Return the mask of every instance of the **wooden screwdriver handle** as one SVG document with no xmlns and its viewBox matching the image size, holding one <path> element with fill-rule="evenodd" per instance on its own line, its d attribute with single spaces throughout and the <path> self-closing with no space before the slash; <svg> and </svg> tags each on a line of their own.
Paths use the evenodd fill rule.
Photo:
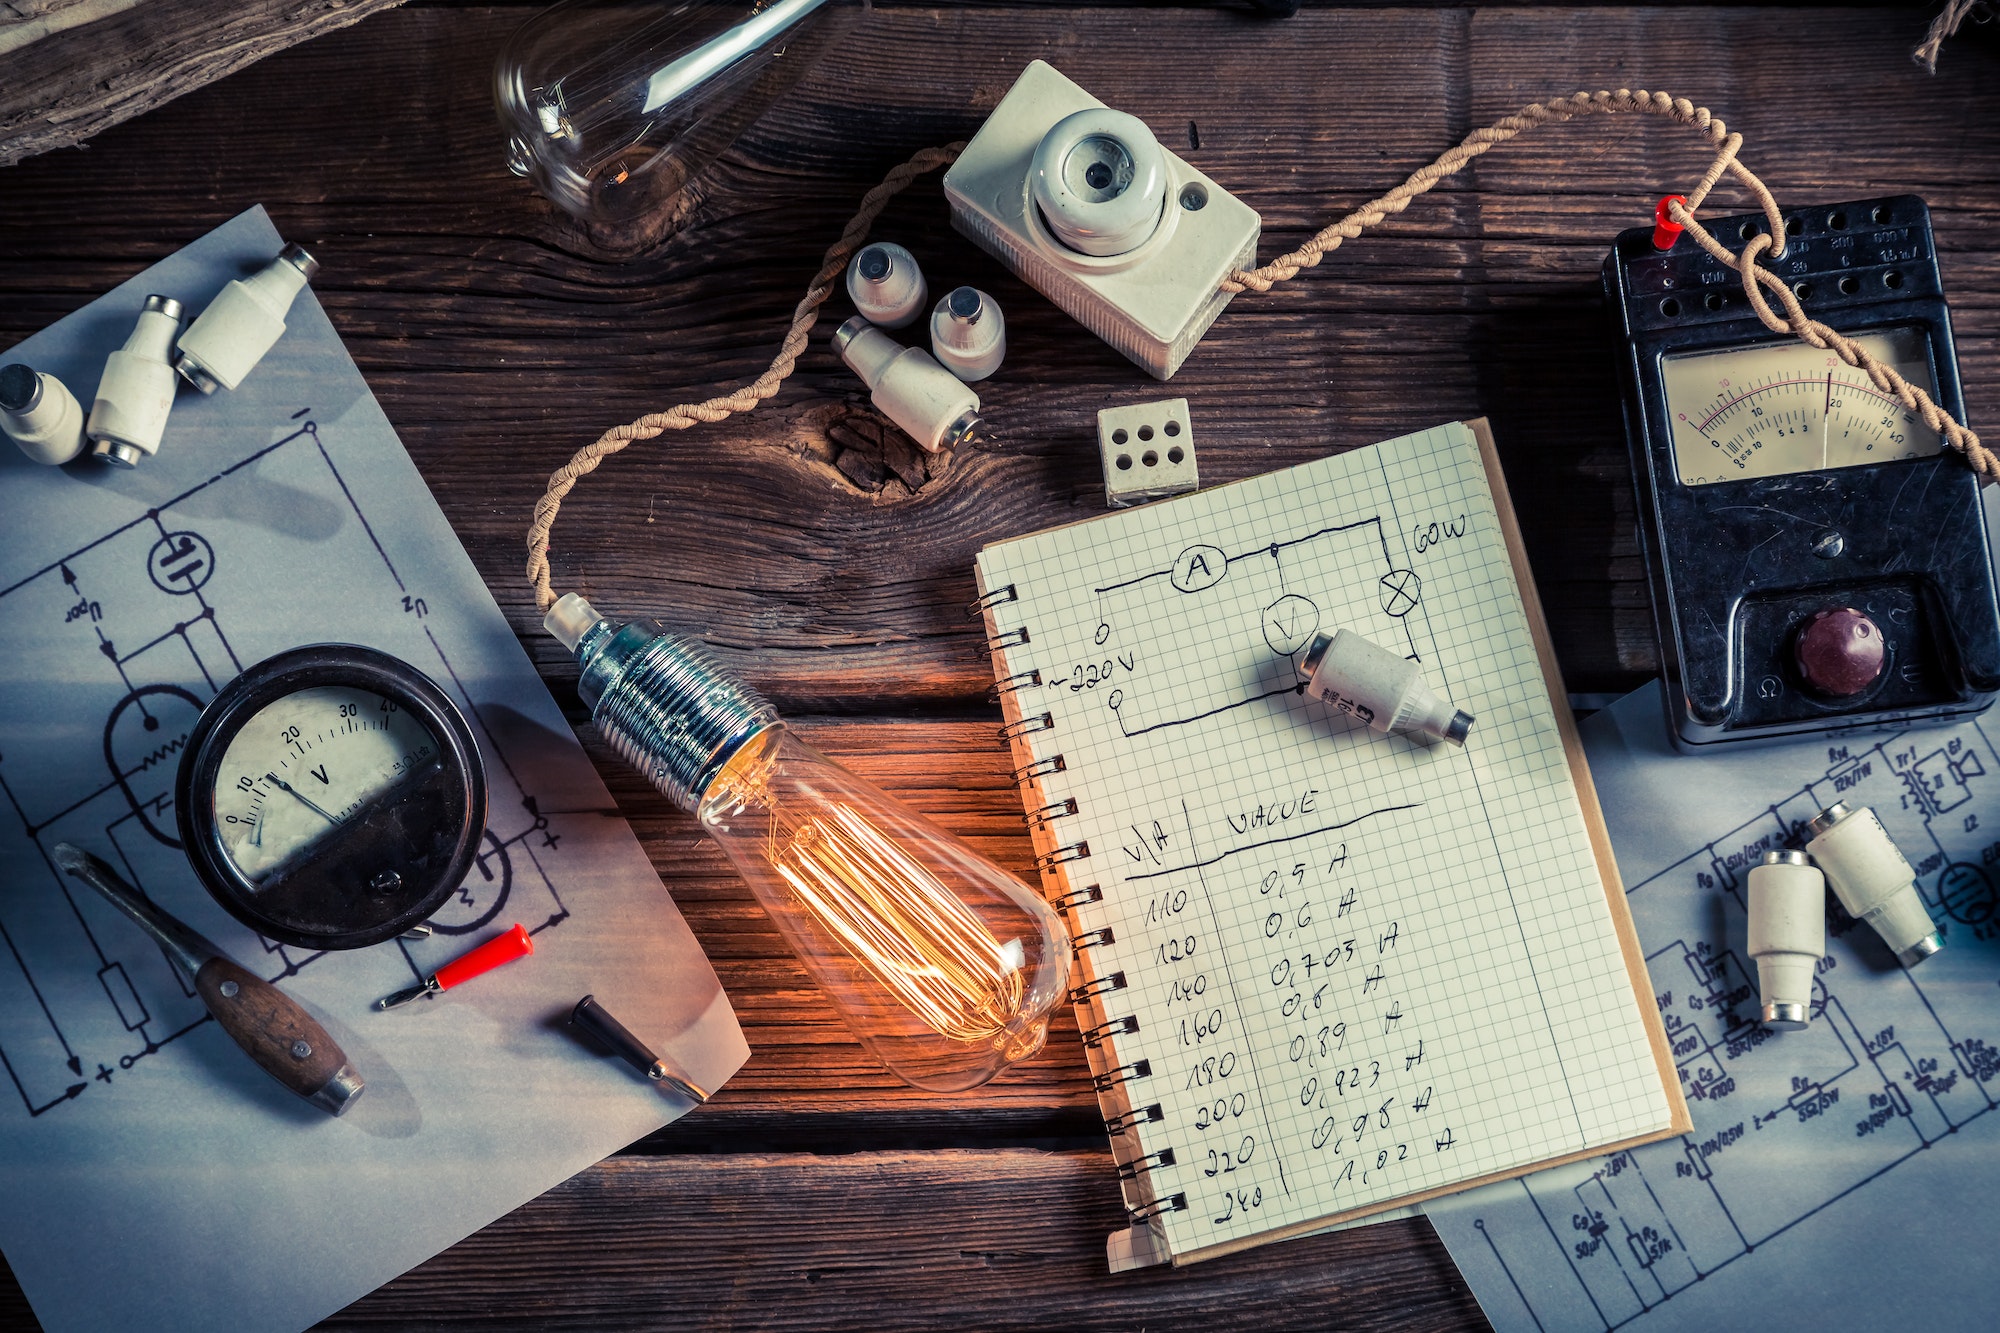
<svg viewBox="0 0 2000 1333">
<path fill-rule="evenodd" d="M 363 1089 L 363 1082 L 352 1070 L 343 1051 L 318 1022 L 287 994 L 219 954 L 204 963 L 195 978 L 200 997 L 225 1032 L 284 1087 L 335 1115 L 343 1114 Z"/>
</svg>

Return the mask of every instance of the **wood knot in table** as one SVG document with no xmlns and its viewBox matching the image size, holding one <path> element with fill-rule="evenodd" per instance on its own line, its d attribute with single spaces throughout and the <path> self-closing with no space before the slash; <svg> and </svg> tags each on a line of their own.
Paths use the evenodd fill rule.
<svg viewBox="0 0 2000 1333">
<path fill-rule="evenodd" d="M 847 487 L 887 504 L 909 499 L 947 473 L 951 453 L 927 454 L 901 430 L 872 410 L 846 403 L 813 409 L 805 415 L 806 452 L 833 470 Z"/>
</svg>

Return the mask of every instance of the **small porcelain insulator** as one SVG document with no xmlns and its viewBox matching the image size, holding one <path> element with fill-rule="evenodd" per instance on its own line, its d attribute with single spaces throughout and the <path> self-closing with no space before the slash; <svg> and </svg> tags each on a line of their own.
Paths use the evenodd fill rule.
<svg viewBox="0 0 2000 1333">
<path fill-rule="evenodd" d="M 921 348 L 904 348 L 859 315 L 843 324 L 833 337 L 833 348 L 870 389 L 872 403 L 929 452 L 967 441 L 980 425 L 978 396 Z"/>
<path fill-rule="evenodd" d="M 93 456 L 113 465 L 131 467 L 156 453 L 173 403 L 177 380 L 169 359 L 182 314 L 181 302 L 164 296 L 149 295 L 135 327 L 123 348 L 110 354 L 101 377 L 87 425 Z"/>
<path fill-rule="evenodd" d="M 279 256 L 250 278 L 230 281 L 179 339 L 176 369 L 205 395 L 219 387 L 234 391 L 285 331 L 285 318 L 298 294 L 317 271 L 318 263 L 301 247 L 288 244 Z"/>
<path fill-rule="evenodd" d="M 1005 320 L 997 303 L 988 294 L 970 287 L 959 287 L 942 299 L 933 310 L 930 323 L 932 349 L 936 359 L 962 381 L 973 382 L 987 378 L 1000 367 L 1006 352 Z"/>
<path fill-rule="evenodd" d="M 1801 1030 L 1808 1025 L 1814 978 L 1819 960 L 1825 956 L 1825 878 L 1800 851 L 1771 851 L 1747 874 L 1748 951 L 1756 962 L 1764 1025 L 1779 1030 Z"/>
<path fill-rule="evenodd" d="M 1871 807 L 1850 808 L 1838 802 L 1810 820 L 1806 828 L 1813 836 L 1806 849 L 1849 914 L 1873 927 L 1906 969 L 1942 949 L 1944 942 L 1917 889 L 1914 872 Z"/>
<path fill-rule="evenodd" d="M 53 375 L 37 372 L 25 364 L 16 363 L 0 367 L 0 427 L 30 459 L 43 464 L 62 465 L 80 456 L 87 445 L 84 414 L 75 396 Z"/>
<path fill-rule="evenodd" d="M 894 243 L 878 242 L 864 247 L 849 264 L 846 277 L 847 290 L 858 312 L 869 322 L 885 328 L 903 328 L 914 322 L 922 313 L 929 293 L 921 268 L 909 250 Z"/>
<path fill-rule="evenodd" d="M 1342 628 L 1331 635 L 1317 634 L 1296 667 L 1308 694 L 1382 732 L 1414 733 L 1462 746 L 1475 718 L 1436 694 L 1422 679 L 1418 665 L 1347 630 Z"/>
</svg>

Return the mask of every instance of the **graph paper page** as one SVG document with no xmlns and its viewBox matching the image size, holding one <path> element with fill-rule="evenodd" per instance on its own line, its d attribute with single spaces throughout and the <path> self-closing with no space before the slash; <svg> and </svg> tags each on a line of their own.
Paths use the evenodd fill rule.
<svg viewBox="0 0 2000 1333">
<path fill-rule="evenodd" d="M 1117 1089 L 1137 1125 L 1114 1138 L 1120 1160 L 1145 1166 L 1143 1197 L 1182 1202 L 1156 1220 L 1177 1256 L 1663 1130 L 1674 1116 L 1609 907 L 1474 432 L 1457 423 L 1246 482 L 989 547 L 979 561 L 994 613 L 1013 674 L 1040 673 L 1016 698 L 1035 760 L 1063 759 L 1033 793 L 1034 806 L 1076 798 L 1075 813 L 1050 819 L 1041 842 L 1061 859 L 1052 893 L 1097 886 L 1103 896 L 1069 912 L 1094 977 L 1109 979 L 1080 1022 L 1127 1020 L 1105 1065 L 1146 1065 Z M 1345 628 L 1419 662 L 1426 682 L 1477 718 L 1464 749 L 1369 731 L 1301 694 L 1295 665 L 1316 633 Z"/>
</svg>

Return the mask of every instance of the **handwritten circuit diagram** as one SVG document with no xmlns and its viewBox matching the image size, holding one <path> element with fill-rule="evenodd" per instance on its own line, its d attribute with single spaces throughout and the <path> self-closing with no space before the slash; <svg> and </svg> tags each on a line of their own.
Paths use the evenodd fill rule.
<svg viewBox="0 0 2000 1333">
<path fill-rule="evenodd" d="M 416 980 L 461 947 L 450 938 L 484 930 L 504 911 L 536 930 L 557 926 L 569 915 L 546 866 L 562 839 L 522 785 L 429 623 L 431 609 L 384 552 L 309 408 L 293 414 L 275 441 L 110 531 L 91 536 L 0 590 L 0 617 L 36 628 L 61 665 L 63 727 L 21 729 L 0 746 L 0 857 L 13 866 L 41 865 L 47 880 L 16 885 L 0 902 L 0 1062 L 18 1099 L 19 1113 L 39 1118 L 113 1080 L 209 1019 L 191 985 L 141 933 L 54 867 L 49 851 L 62 840 L 97 849 L 130 880 L 272 981 L 292 976 L 325 956 L 258 937 L 211 909 L 182 855 L 173 801 L 179 755 L 202 708 L 241 668 L 300 641 L 272 603 L 298 591 L 275 579 L 293 553 L 269 549 L 270 532 L 254 552 L 209 539 L 213 514 L 253 512 L 271 489 L 325 500 L 294 509 L 312 517 L 293 535 L 314 565 L 338 573 L 342 603 L 393 614 L 398 652 L 452 693 L 474 725 L 488 764 L 490 829 L 467 881 L 431 921 L 440 938 L 398 944 Z"/>
<path fill-rule="evenodd" d="M 2000 1188 L 1992 1146 L 1972 1143 L 1973 1131 L 1990 1132 L 2000 1065 L 2000 1014 L 1993 1001 L 2000 969 L 2000 761 L 1990 723 L 1820 747 L 1823 770 L 1629 889 L 1659 1007 L 1695 1124 L 1693 1133 L 1432 1204 L 1429 1212 L 1498 1329 L 1711 1328 L 1720 1300 L 1747 1321 L 1763 1302 L 1770 1317 L 1804 1316 L 1769 1287 L 1780 1273 L 1804 1272 L 1837 1287 L 1836 1269 L 1900 1250 L 1888 1210 L 1908 1205 L 1931 1217 Z M 1917 871 L 1925 903 L 1948 937 L 1948 949 L 1910 972 L 1897 967 L 1873 932 L 1848 917 L 1829 894 L 1829 949 L 1815 982 L 1809 1029 L 1779 1034 L 1759 1025 L 1755 963 L 1745 954 L 1745 875 L 1767 849 L 1802 846 L 1802 823 L 1836 800 L 1874 808 Z M 1914 1197 L 1916 1167 L 1956 1173 L 1957 1198 Z M 1841 1258 L 1828 1236 L 1874 1235 Z M 1616 768 L 1593 753 L 1593 766 L 1616 781 Z"/>
<path fill-rule="evenodd" d="M 1191 723 L 1304 689 L 1293 666 L 1323 626 L 1363 625 L 1372 637 L 1406 650 L 1411 661 L 1422 658 L 1407 619 L 1421 599 L 1421 577 L 1393 559 L 1380 514 L 1231 552 L 1205 542 L 1188 546 L 1168 566 L 1094 588 L 1099 619 L 1096 641 L 1110 650 L 1107 658 L 1074 666 L 1066 682 L 1085 688 L 1119 678 L 1105 700 L 1127 739 Z M 1178 662 L 1170 680 L 1151 679 L 1135 653 L 1117 650 L 1118 627 L 1151 626 L 1190 612 L 1182 599 L 1198 599 L 1219 586 L 1230 599 L 1215 614 L 1243 619 L 1246 643 L 1258 635 L 1269 654 L 1219 655 L 1203 662 L 1196 680 Z M 1311 576 L 1326 559 L 1342 570 L 1379 562 L 1380 576 L 1372 590 Z M 1246 595 L 1256 601 L 1253 630 L 1241 604 Z M 1376 602 L 1371 608 L 1358 603 L 1371 590 Z M 1463 535 L 1465 519 L 1459 515 L 1453 536 Z"/>
</svg>

